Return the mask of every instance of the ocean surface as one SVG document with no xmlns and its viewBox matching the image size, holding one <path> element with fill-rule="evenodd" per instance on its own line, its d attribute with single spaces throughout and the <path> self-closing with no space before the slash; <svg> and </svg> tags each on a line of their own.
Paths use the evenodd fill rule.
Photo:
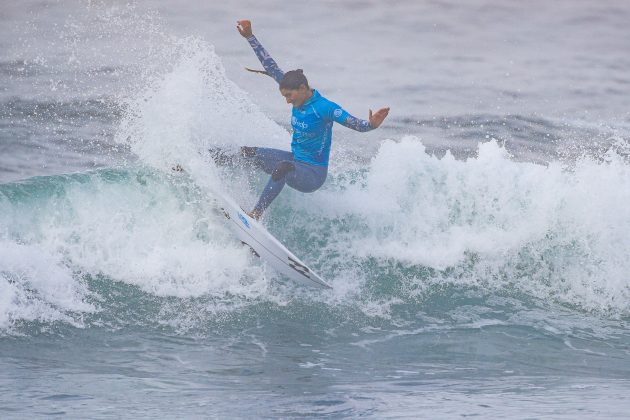
<svg viewBox="0 0 630 420">
<path fill-rule="evenodd" d="M 3 0 L 0 9 L 0 418 L 428 418 L 625 418 L 630 409 L 630 3 L 623 1 L 355 1 L 103 1 Z M 205 151 L 212 146 L 235 151 L 241 144 L 290 148 L 289 109 L 271 79 L 242 70 L 260 66 L 246 41 L 235 30 L 236 19 L 252 18 L 254 32 L 284 70 L 301 68 L 319 91 L 358 117 L 367 118 L 368 110 L 391 106 L 391 114 L 380 129 L 360 134 L 336 125 L 329 176 L 322 189 L 309 195 L 286 188 L 264 216 L 264 226 L 335 287 L 325 291 L 295 286 L 250 253 L 231 234 L 214 198 L 217 190 L 227 191 L 246 209 L 254 204 L 267 177 L 238 167 L 215 167 Z M 186 168 L 183 173 L 170 170 L 176 163 Z"/>
</svg>

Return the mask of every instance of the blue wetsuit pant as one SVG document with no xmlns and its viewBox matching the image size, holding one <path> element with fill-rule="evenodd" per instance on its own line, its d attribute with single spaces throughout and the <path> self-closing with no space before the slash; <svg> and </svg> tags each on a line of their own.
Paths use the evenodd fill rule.
<svg viewBox="0 0 630 420">
<path fill-rule="evenodd" d="M 252 159 L 255 165 L 268 174 L 272 175 L 264 189 L 254 209 L 257 213 L 262 214 L 271 203 L 278 195 L 286 184 L 300 192 L 309 193 L 319 189 L 323 184 L 327 176 L 327 166 L 320 166 L 294 160 L 294 156 L 291 152 L 268 148 L 256 148 L 255 155 Z"/>
</svg>

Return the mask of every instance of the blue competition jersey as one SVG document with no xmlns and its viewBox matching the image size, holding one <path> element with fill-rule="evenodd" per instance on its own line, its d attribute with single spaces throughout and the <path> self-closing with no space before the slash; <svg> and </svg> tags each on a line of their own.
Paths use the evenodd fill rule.
<svg viewBox="0 0 630 420">
<path fill-rule="evenodd" d="M 313 165 L 328 166 L 332 136 L 332 126 L 334 121 L 354 130 L 364 132 L 372 129 L 367 121 L 352 116 L 338 105 L 321 96 L 317 90 L 313 90 L 313 95 L 300 107 L 293 107 L 292 112 L 291 124 L 293 131 L 291 147 L 295 160 L 302 161 Z M 256 38 L 252 35 L 248 41 L 267 72 L 272 77 L 279 83 L 285 75 L 282 71 Z"/>
</svg>

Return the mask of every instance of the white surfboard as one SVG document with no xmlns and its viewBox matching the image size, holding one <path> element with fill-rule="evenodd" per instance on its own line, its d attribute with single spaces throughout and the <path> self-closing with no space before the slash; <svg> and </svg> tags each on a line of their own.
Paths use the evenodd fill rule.
<svg viewBox="0 0 630 420">
<path fill-rule="evenodd" d="M 310 269 L 273 236 L 257 221 L 246 214 L 233 200 L 226 196 L 217 194 L 224 214 L 229 221 L 229 225 L 239 240 L 251 248 L 252 252 L 270 265 L 276 270 L 290 279 L 300 284 L 323 288 L 332 288 L 328 283 Z"/>
</svg>

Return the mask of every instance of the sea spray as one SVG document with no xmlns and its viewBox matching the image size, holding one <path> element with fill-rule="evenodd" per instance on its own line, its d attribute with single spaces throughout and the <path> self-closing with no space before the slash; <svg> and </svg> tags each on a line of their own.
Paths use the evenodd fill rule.
<svg viewBox="0 0 630 420">
<path fill-rule="evenodd" d="M 200 154 L 206 152 L 209 147 L 218 148 L 234 154 L 240 145 L 250 145 L 286 147 L 289 137 L 287 132 L 263 114 L 242 90 L 226 77 L 224 69 L 212 46 L 196 38 L 184 38 L 177 45 L 179 56 L 170 72 L 156 76 L 149 84 L 135 95 L 125 99 L 123 105 L 125 111 L 115 138 L 120 144 L 127 144 L 143 163 L 163 169 L 169 169 L 175 161 L 185 166 L 192 160 L 200 160 Z"/>
<path fill-rule="evenodd" d="M 630 213 L 626 211 L 630 200 L 630 169 L 624 157 L 612 151 L 603 159 L 584 157 L 570 166 L 554 162 L 546 166 L 530 163 L 512 161 L 504 148 L 493 142 L 480 144 L 478 157 L 458 161 L 448 153 L 442 158 L 428 155 L 418 138 L 407 137 L 397 141 L 386 141 L 365 171 L 351 181 L 335 182 L 324 192 L 304 199 L 293 196 L 290 205 L 316 218 L 327 218 L 340 221 L 331 225 L 333 232 L 325 232 L 330 242 L 327 246 L 346 259 L 375 259 L 382 262 L 384 268 L 392 262 L 411 267 L 428 267 L 435 275 L 413 281 L 426 282 L 446 282 L 463 286 L 491 287 L 497 290 L 521 291 L 539 298 L 577 306 L 587 310 L 608 311 L 622 316 L 628 313 L 630 297 L 630 268 L 627 256 L 630 251 Z"/>
<path fill-rule="evenodd" d="M 83 325 L 81 314 L 96 311 L 95 306 L 89 302 L 90 293 L 84 283 L 74 279 L 71 271 L 61 260 L 58 255 L 51 254 L 37 246 L 20 244 L 4 240 L 0 242 L 0 310 L 0 333 L 4 331 L 10 331 L 16 322 L 31 321 L 50 323 L 61 321 L 79 327 Z"/>
</svg>

